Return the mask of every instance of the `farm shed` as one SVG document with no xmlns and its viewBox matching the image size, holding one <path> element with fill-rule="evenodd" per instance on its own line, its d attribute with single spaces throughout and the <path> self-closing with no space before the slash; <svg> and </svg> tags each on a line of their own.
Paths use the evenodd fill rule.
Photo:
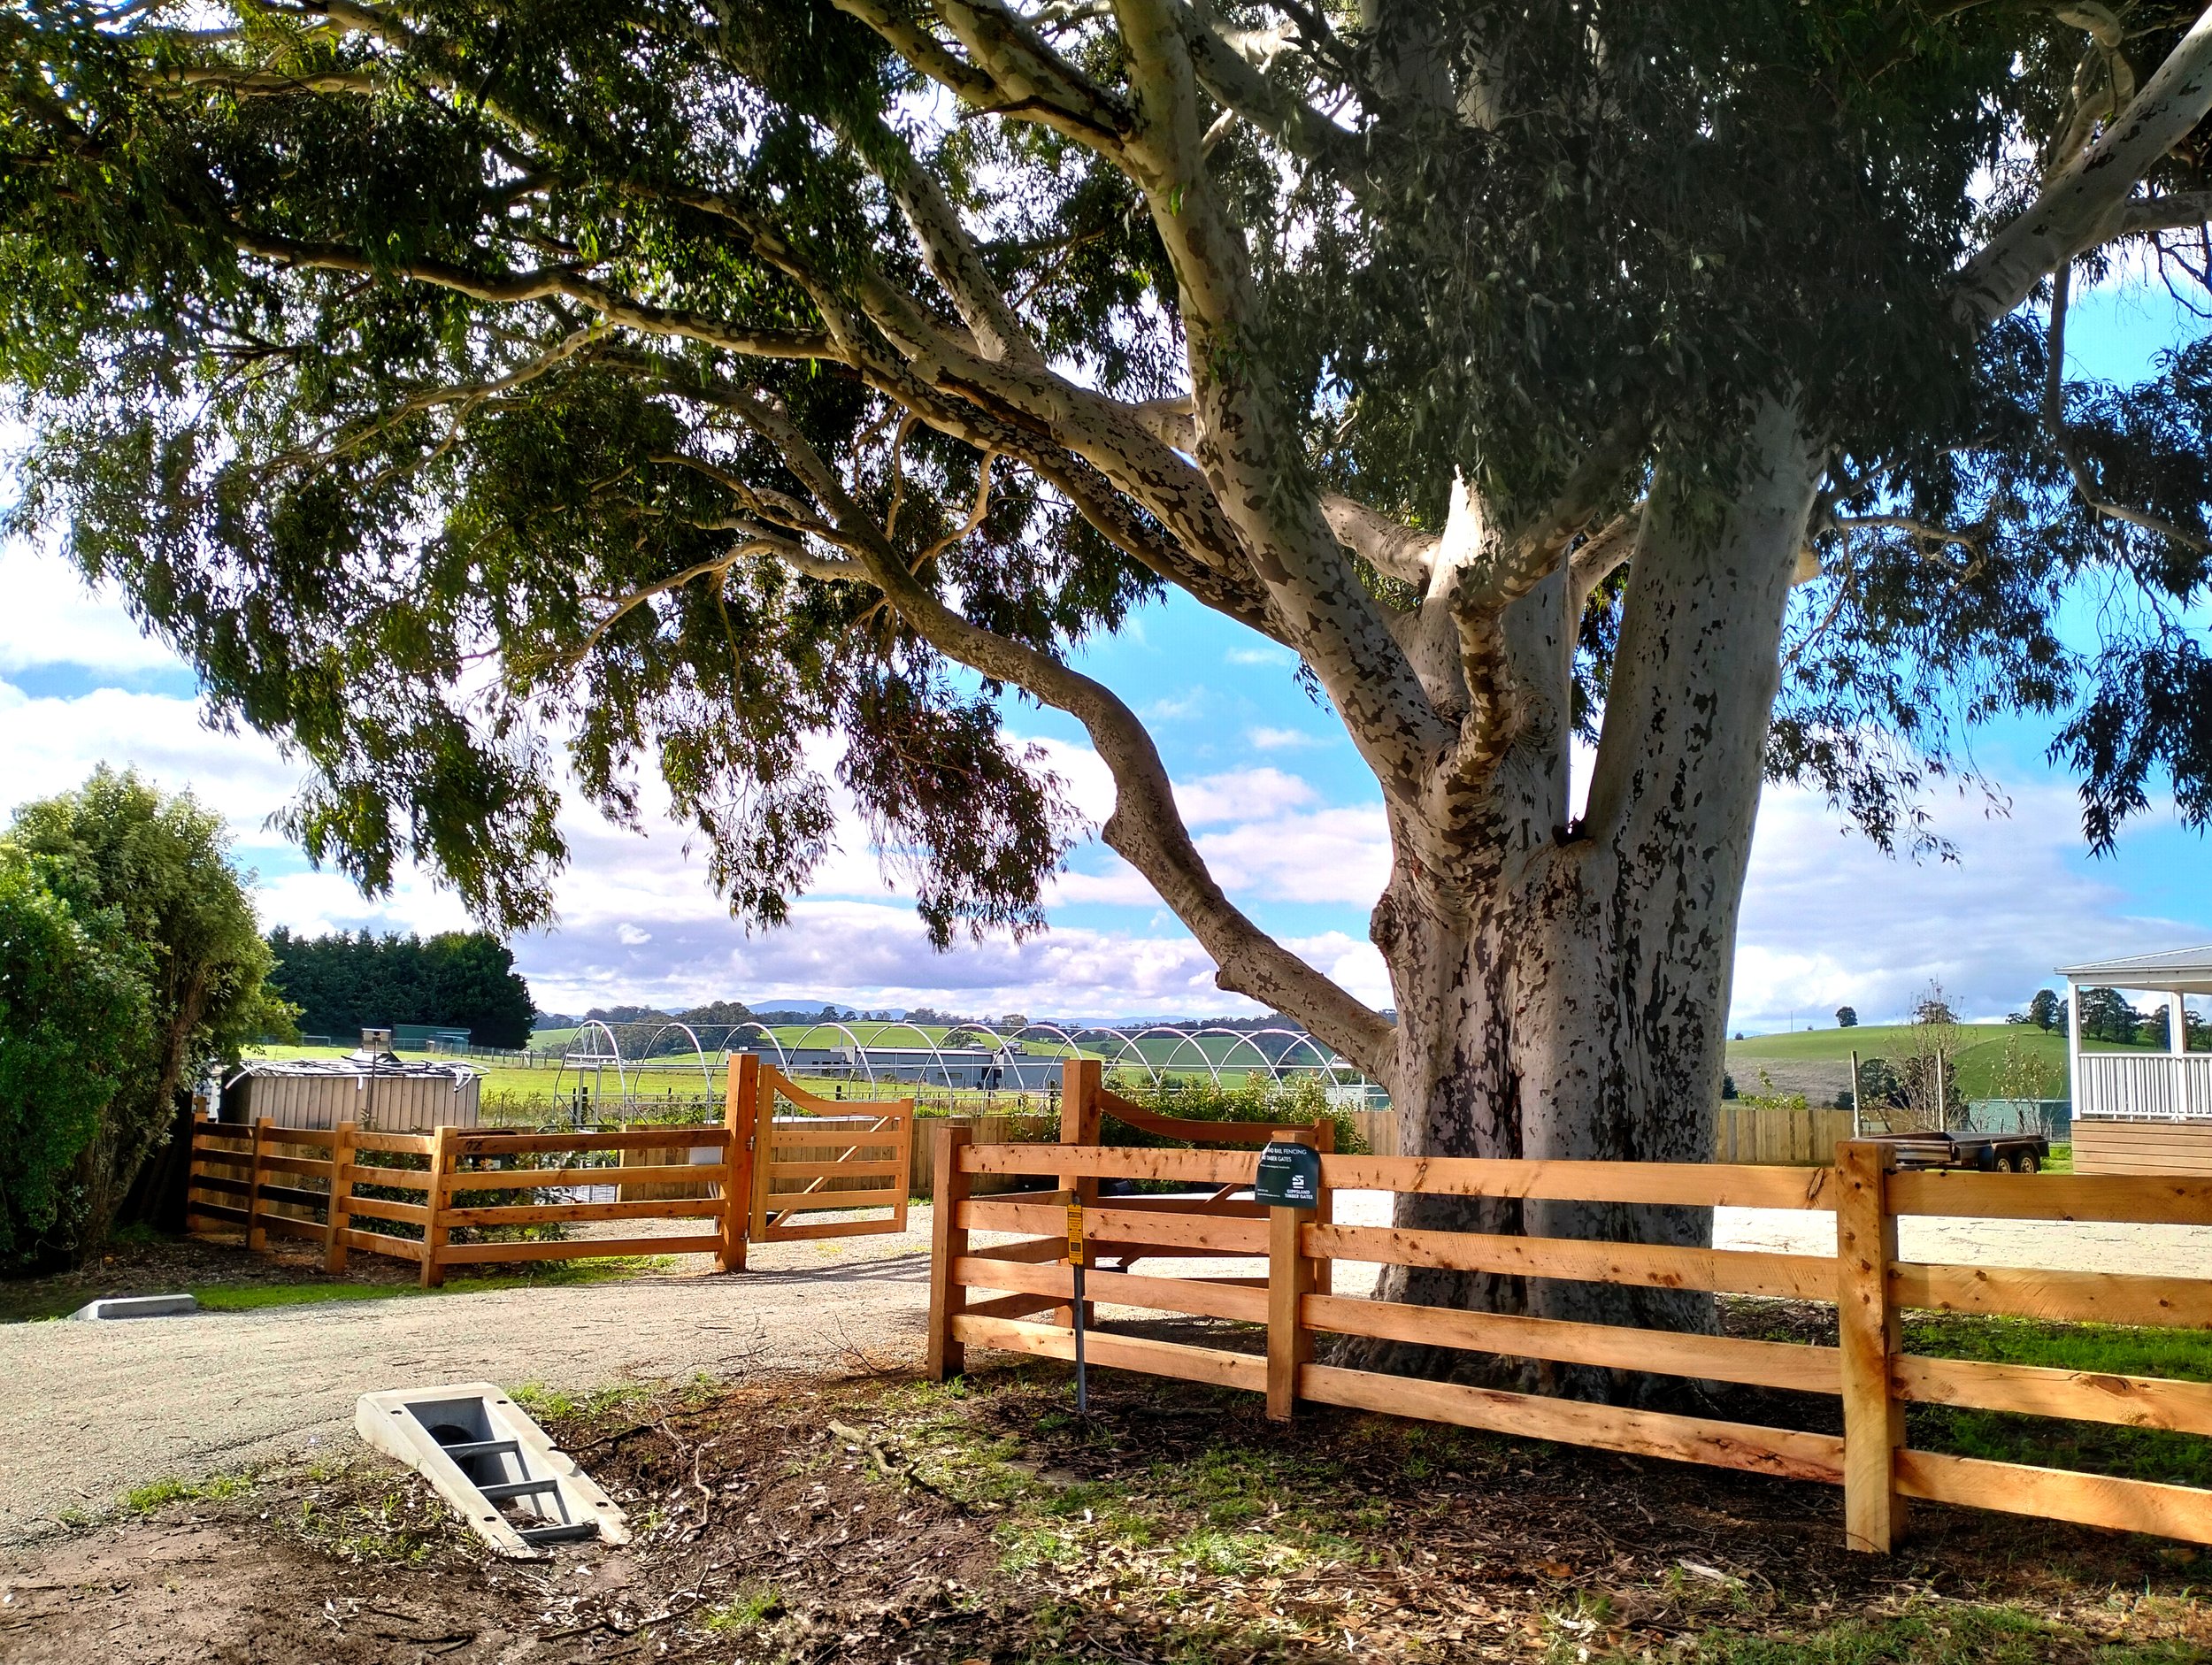
<svg viewBox="0 0 2212 1665">
<path fill-rule="evenodd" d="M 2074 1165 L 2077 1173 L 2120 1172 L 2212 1176 L 2212 1053 L 2189 1054 L 2184 1001 L 2189 995 L 2212 995 L 2212 946 L 2099 961 L 2058 969 L 2067 981 L 2070 1078 L 2072 1090 Z M 2167 998 L 2169 1053 L 2084 1051 L 2080 991 L 2095 986 L 2160 994 Z"/>
<path fill-rule="evenodd" d="M 326 1129 L 350 1121 L 367 1131 L 421 1133 L 442 1125 L 477 1126 L 482 1072 L 465 1064 L 399 1058 L 383 1043 L 388 1032 L 365 1032 L 365 1047 L 344 1058 L 271 1060 L 250 1063 L 222 1086 L 219 1120 L 249 1124 L 265 1117 L 287 1129 Z"/>
</svg>

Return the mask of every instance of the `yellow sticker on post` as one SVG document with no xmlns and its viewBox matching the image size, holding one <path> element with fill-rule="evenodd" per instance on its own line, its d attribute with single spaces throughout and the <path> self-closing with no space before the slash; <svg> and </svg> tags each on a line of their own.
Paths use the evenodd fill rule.
<svg viewBox="0 0 2212 1665">
<path fill-rule="evenodd" d="M 1070 1265 L 1081 1266 L 1085 1264 L 1085 1230 L 1083 1204 L 1079 1201 L 1071 1201 L 1067 1204 L 1066 1217 Z"/>
</svg>

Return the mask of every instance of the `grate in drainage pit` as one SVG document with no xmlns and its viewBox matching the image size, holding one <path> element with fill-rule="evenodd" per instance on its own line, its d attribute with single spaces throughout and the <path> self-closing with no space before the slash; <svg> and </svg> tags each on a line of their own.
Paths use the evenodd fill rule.
<svg viewBox="0 0 2212 1665">
<path fill-rule="evenodd" d="M 470 1383 L 364 1394 L 357 1404 L 357 1430 L 368 1445 L 418 1469 L 493 1549 L 511 1556 L 541 1556 L 554 1543 L 594 1538 L 616 1544 L 628 1541 L 626 1515 L 495 1384 Z"/>
</svg>

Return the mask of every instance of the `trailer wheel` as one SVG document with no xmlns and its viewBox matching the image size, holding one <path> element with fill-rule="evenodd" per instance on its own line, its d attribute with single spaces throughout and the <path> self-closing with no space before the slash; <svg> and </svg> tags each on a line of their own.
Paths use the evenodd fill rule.
<svg viewBox="0 0 2212 1665">
<path fill-rule="evenodd" d="M 2018 1159 L 2018 1171 L 2032 1174 L 2039 1171 L 2040 1164 L 2040 1157 L 2032 1151 L 2021 1154 Z"/>
</svg>

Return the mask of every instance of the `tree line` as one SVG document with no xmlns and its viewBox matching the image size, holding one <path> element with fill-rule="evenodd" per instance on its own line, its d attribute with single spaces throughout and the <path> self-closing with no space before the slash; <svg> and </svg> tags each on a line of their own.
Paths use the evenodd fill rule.
<svg viewBox="0 0 2212 1665">
<path fill-rule="evenodd" d="M 488 932 L 444 932 L 427 937 L 340 932 L 309 939 L 279 926 L 268 935 L 272 983 L 299 1009 L 299 1026 L 307 1032 L 345 1040 L 365 1027 L 426 1024 L 469 1029 L 473 1045 L 518 1049 L 527 1045 L 536 1010 L 527 983 L 513 968 L 512 952 Z"/>
<path fill-rule="evenodd" d="M 2139 1009 L 2131 1004 L 2120 989 L 2098 986 L 2080 990 L 2081 1039 L 2124 1045 L 2146 1045 L 2156 1048 L 2170 1047 L 2171 1038 L 2169 1009 L 2162 997 Z M 2008 1015 L 2008 1023 L 2032 1024 L 2047 1032 L 2067 1033 L 2070 1023 L 2065 997 L 2047 988 L 2038 990 L 2026 1009 Z M 2193 1012 L 2185 1010 L 2185 1041 L 2191 1050 L 2212 1049 L 2212 1024 Z"/>
</svg>

